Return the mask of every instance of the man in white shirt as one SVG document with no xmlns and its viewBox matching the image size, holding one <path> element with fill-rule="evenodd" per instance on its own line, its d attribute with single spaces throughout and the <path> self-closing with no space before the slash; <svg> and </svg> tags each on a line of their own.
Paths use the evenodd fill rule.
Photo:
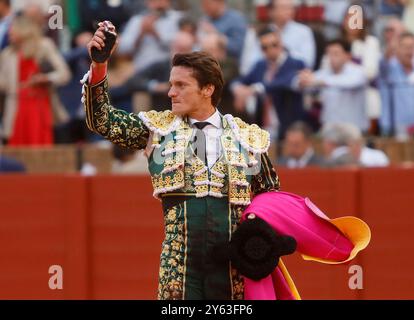
<svg viewBox="0 0 414 320">
<path fill-rule="evenodd" d="M 312 69 L 315 65 L 316 53 L 316 48 L 315 41 L 312 30 L 306 25 L 294 21 L 295 9 L 295 4 L 293 0 L 273 0 L 271 3 L 271 15 L 272 21 L 276 28 L 281 32 L 283 44 L 287 49 L 292 57 L 303 61 L 308 68 Z"/>
<path fill-rule="evenodd" d="M 349 123 L 333 123 L 324 126 L 321 132 L 323 150 L 325 158 L 325 165 L 330 167 L 341 166 L 383 167 L 388 166 L 390 162 L 387 156 L 383 151 L 367 147 L 360 131 L 356 126 Z"/>
<path fill-rule="evenodd" d="M 351 4 L 350 0 L 332 0 L 330 1 L 323 1 L 324 5 L 324 23 L 325 21 L 324 30 L 324 35 L 327 40 L 331 40 L 340 37 L 342 23 L 348 9 L 350 8 Z"/>
<path fill-rule="evenodd" d="M 390 165 L 390 161 L 386 154 L 383 151 L 375 149 L 370 148 L 366 146 L 361 146 L 359 159 L 362 166 L 367 167 L 385 167 Z"/>
<path fill-rule="evenodd" d="M 140 71 L 152 64 L 169 58 L 170 45 L 178 30 L 179 21 L 182 17 L 181 13 L 171 9 L 171 0 L 147 0 L 147 11 L 142 14 L 134 16 L 130 19 L 121 35 L 118 52 L 122 55 L 130 55 L 134 58 L 135 71 Z"/>
<path fill-rule="evenodd" d="M 199 32 L 201 38 L 211 33 L 218 33 L 225 37 L 226 40 L 227 54 L 238 61 L 241 55 L 247 30 L 247 26 L 244 15 L 234 9 L 229 8 L 227 4 L 227 0 L 202 0 L 201 5 L 204 15 L 199 24 Z"/>
<path fill-rule="evenodd" d="M 363 132 L 367 131 L 368 127 L 368 119 L 365 106 L 366 100 L 365 91 L 367 84 L 367 80 L 363 68 L 351 61 L 350 46 L 347 42 L 340 40 L 331 40 L 326 47 L 326 54 L 328 61 L 328 67 L 320 69 L 316 73 L 309 70 L 305 70 L 300 73 L 297 79 L 297 84 L 303 89 L 319 90 L 322 104 L 322 111 L 321 120 L 322 124 L 348 122 L 354 124 Z"/>
<path fill-rule="evenodd" d="M 312 131 L 306 123 L 302 122 L 294 122 L 288 129 L 286 133 L 286 137 L 283 143 L 283 155 L 278 160 L 278 165 L 293 169 L 300 168 L 304 168 L 310 166 L 318 166 L 322 164 L 322 160 L 319 156 L 315 154 L 315 151 L 312 145 Z"/>
</svg>

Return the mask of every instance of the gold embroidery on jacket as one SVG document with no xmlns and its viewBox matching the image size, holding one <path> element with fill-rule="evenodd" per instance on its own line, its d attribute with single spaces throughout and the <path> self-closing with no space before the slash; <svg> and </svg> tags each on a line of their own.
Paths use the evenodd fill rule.
<svg viewBox="0 0 414 320">
<path fill-rule="evenodd" d="M 186 246 L 185 209 L 182 205 L 178 205 L 164 212 L 165 230 L 166 235 L 162 245 L 159 274 L 158 297 L 159 300 L 180 300 L 184 298 L 185 273 L 186 257 Z"/>
<path fill-rule="evenodd" d="M 175 135 L 169 135 L 170 140 L 165 143 L 165 149 L 160 153 L 164 157 L 163 169 L 159 175 L 154 175 L 152 180 L 154 189 L 154 196 L 159 198 L 160 193 L 161 194 L 185 188 L 185 156 L 187 147 L 192 133 L 191 129 L 183 123 L 181 123 Z"/>
<path fill-rule="evenodd" d="M 246 205 L 250 204 L 250 184 L 247 180 L 246 172 L 245 171 L 247 167 L 247 162 L 239 143 L 234 137 L 233 133 L 228 129 L 226 133 L 222 137 L 222 144 L 226 158 L 227 164 L 229 168 L 229 175 L 228 179 L 229 183 L 229 200 L 231 204 L 236 205 Z"/>
<path fill-rule="evenodd" d="M 146 147 L 149 131 L 139 119 L 137 115 L 111 107 L 107 91 L 108 85 L 106 79 L 94 86 L 84 85 L 84 103 L 86 115 L 86 122 L 89 129 L 101 135 L 112 142 L 126 148 L 133 149 L 143 149 Z"/>
</svg>

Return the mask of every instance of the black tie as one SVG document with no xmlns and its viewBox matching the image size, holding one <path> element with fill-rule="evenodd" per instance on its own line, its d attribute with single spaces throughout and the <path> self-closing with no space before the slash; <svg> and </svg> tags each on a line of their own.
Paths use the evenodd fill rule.
<svg viewBox="0 0 414 320">
<path fill-rule="evenodd" d="M 203 130 L 206 126 L 212 124 L 209 122 L 198 122 L 194 123 L 194 126 L 201 130 Z"/>
<path fill-rule="evenodd" d="M 208 122 L 197 122 L 193 124 L 198 129 L 195 136 L 194 143 L 196 144 L 196 148 L 195 152 L 197 156 L 201 159 L 203 159 L 205 164 L 208 165 L 207 158 L 206 141 L 206 137 L 204 132 L 202 131 L 206 126 L 212 124 Z M 202 156 L 203 154 L 204 152 L 204 156 Z"/>
</svg>

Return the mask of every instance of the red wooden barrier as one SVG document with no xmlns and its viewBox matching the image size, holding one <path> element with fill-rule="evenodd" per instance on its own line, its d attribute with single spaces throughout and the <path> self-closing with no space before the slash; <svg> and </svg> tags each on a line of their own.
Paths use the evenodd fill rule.
<svg viewBox="0 0 414 320">
<path fill-rule="evenodd" d="M 0 299 L 54 299 L 87 298 L 88 287 L 87 240 L 86 236 L 87 220 L 86 186 L 84 178 L 78 177 L 70 177 L 6 176 L 0 178 Z M 48 285 L 50 275 L 48 272 L 51 265 L 61 265 L 64 271 L 64 285 L 63 290 L 51 290 Z"/>
<path fill-rule="evenodd" d="M 1 176 L 0 184 L 0 299 L 154 299 L 156 295 L 160 247 L 163 237 L 163 218 L 159 202 L 153 199 L 149 176 L 125 177 L 106 176 L 87 178 L 76 176 Z M 302 260 L 298 254 L 284 259 L 304 299 L 414 299 L 412 271 L 414 260 L 410 254 L 414 248 L 413 234 L 414 228 L 414 169 L 334 170 L 309 169 L 295 171 L 279 170 L 283 190 L 310 197 L 329 217 L 352 215 L 361 217 L 369 223 L 373 234 L 371 245 L 356 260 L 345 266 L 329 266 Z M 348 267 L 355 264 L 362 266 L 364 273 L 364 290 L 351 290 L 348 286 Z M 63 269 L 63 290 L 51 290 L 47 284 L 51 275 L 47 272 L 52 265 L 60 265 Z"/>
<path fill-rule="evenodd" d="M 157 281 L 161 244 L 164 236 L 163 232 L 163 217 L 160 203 L 152 197 L 152 187 L 149 177 L 97 177 L 90 180 L 90 228 L 91 242 L 90 247 L 92 287 L 93 298 L 102 299 L 156 299 Z"/>
<path fill-rule="evenodd" d="M 372 239 L 369 249 L 361 256 L 365 269 L 365 284 L 364 299 L 414 299 L 414 279 L 413 275 L 414 265 L 414 259 L 412 254 L 414 250 L 414 171 L 393 169 L 385 171 L 376 169 L 361 171 L 360 183 L 364 198 L 361 202 L 361 215 L 370 225 L 372 232 Z"/>
</svg>

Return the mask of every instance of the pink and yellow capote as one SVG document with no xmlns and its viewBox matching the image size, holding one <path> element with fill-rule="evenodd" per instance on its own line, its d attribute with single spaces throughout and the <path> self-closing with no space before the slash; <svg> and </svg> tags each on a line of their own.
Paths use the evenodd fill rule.
<svg viewBox="0 0 414 320">
<path fill-rule="evenodd" d="M 302 256 L 304 260 L 313 261 L 328 264 L 342 264 L 351 260 L 369 244 L 371 235 L 368 225 L 360 219 L 349 216 L 331 219 L 324 214 L 310 199 L 286 192 L 268 192 L 256 196 L 243 214 L 242 221 L 252 214 L 266 221 L 277 233 L 294 237 L 297 243 L 297 250 Z M 246 277 L 244 278 L 245 288 L 245 300 L 299 300 L 300 296 L 296 287 L 281 259 L 279 264 L 272 274 L 261 280 L 255 281 Z"/>
</svg>

